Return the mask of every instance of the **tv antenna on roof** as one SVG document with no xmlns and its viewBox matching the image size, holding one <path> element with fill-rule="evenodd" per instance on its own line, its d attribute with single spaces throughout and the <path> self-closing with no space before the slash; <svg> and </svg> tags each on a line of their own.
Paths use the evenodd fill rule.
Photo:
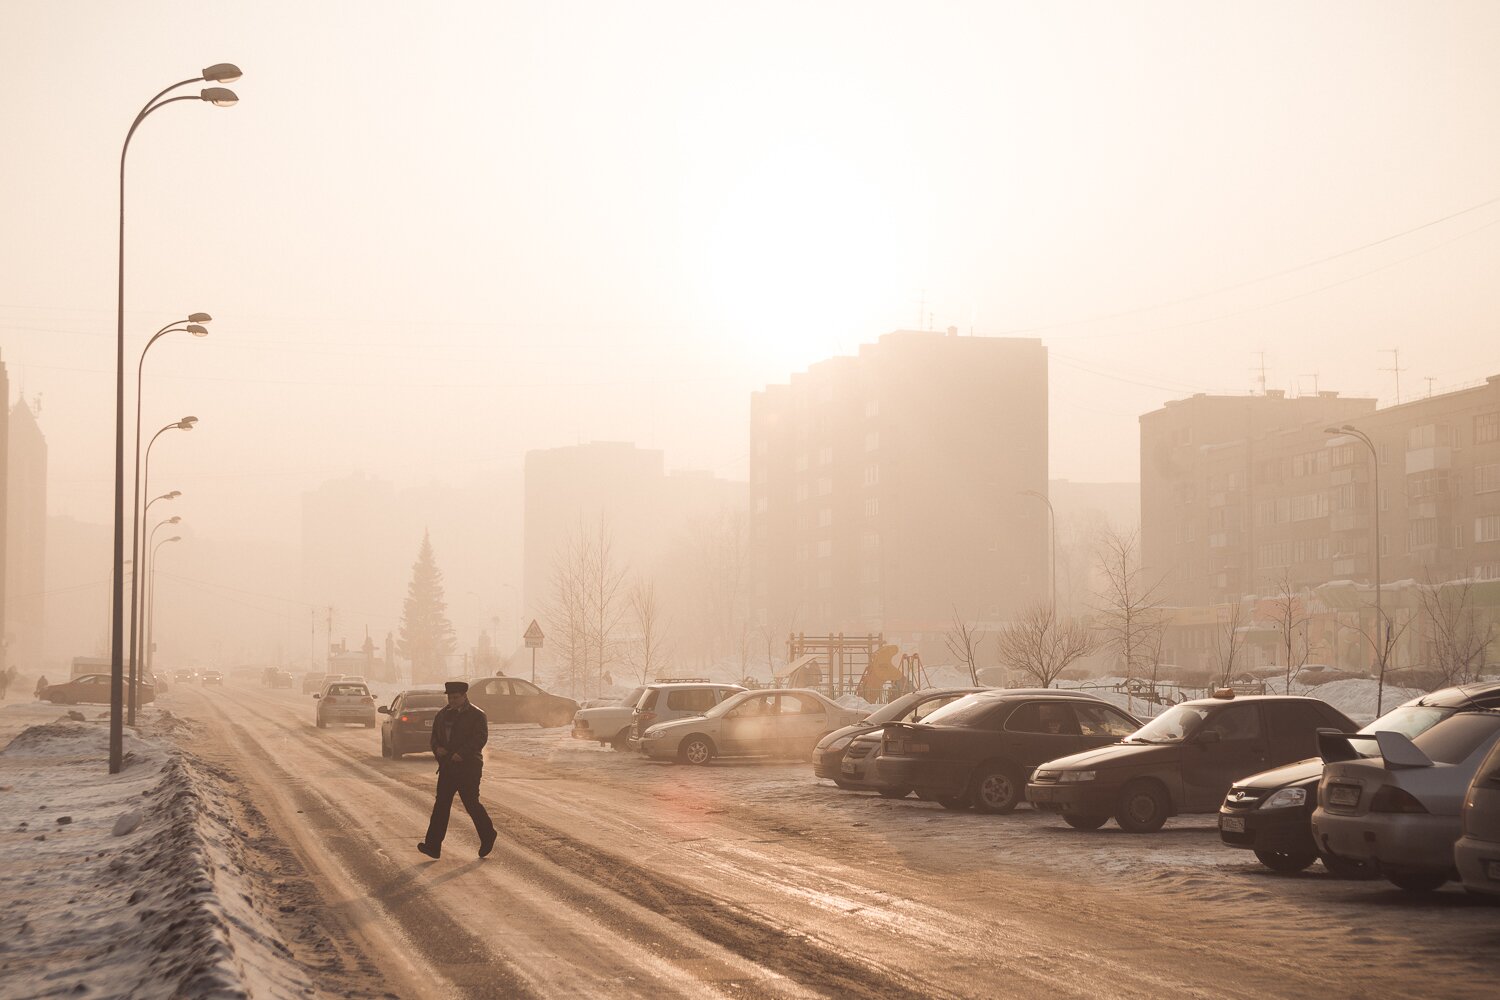
<svg viewBox="0 0 1500 1000">
<path fill-rule="evenodd" d="M 1395 399 L 1396 405 L 1400 405 L 1401 401 L 1400 384 L 1400 374 L 1403 370 L 1399 364 L 1399 348 L 1386 349 L 1381 353 L 1389 353 L 1393 354 L 1393 363 L 1392 367 L 1379 369 L 1382 371 L 1394 373 L 1395 378 Z"/>
</svg>

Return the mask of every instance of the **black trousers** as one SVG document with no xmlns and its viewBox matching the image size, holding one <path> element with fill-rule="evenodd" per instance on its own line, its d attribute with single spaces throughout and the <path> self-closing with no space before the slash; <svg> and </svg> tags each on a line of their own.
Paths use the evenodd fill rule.
<svg viewBox="0 0 1500 1000">
<path fill-rule="evenodd" d="M 489 815 L 479 800 L 479 787 L 482 774 L 482 762 L 470 763 L 450 764 L 439 768 L 436 796 L 425 841 L 429 847 L 440 847 L 446 835 L 453 798 L 457 795 L 474 822 L 476 831 L 482 841 L 495 835 L 495 829 Z"/>
</svg>

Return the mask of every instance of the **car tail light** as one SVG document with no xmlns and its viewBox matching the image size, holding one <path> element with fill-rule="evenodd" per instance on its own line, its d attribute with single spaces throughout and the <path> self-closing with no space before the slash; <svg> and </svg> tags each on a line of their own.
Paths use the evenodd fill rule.
<svg viewBox="0 0 1500 1000">
<path fill-rule="evenodd" d="M 375 700 L 373 696 L 366 696 L 361 699 L 363 704 L 374 704 Z"/>
<path fill-rule="evenodd" d="M 399 721 L 404 723 L 412 721 L 409 715 L 404 714 L 399 717 Z"/>
<path fill-rule="evenodd" d="M 1429 812 L 1417 799 L 1404 789 L 1388 785 L 1380 788 L 1372 799 L 1369 808 L 1371 812 L 1392 813 L 1425 814 Z"/>
<path fill-rule="evenodd" d="M 657 713 L 649 711 L 638 712 L 638 724 L 643 727 L 650 724 L 657 717 Z"/>
</svg>

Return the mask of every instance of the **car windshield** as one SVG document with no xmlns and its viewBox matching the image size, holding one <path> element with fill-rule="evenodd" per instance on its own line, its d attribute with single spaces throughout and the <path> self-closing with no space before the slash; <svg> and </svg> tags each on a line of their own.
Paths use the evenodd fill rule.
<svg viewBox="0 0 1500 1000">
<path fill-rule="evenodd" d="M 1125 743 L 1173 744 L 1182 743 L 1195 733 L 1216 706 L 1208 705 L 1178 705 L 1169 709 L 1126 738 Z"/>
<path fill-rule="evenodd" d="M 764 694 L 760 692 L 741 692 L 726 699 L 703 713 L 704 717 L 715 718 L 720 717 L 747 701 L 752 697 L 760 697 Z"/>
<path fill-rule="evenodd" d="M 635 707 L 647 689 L 643 686 L 632 689 L 622 700 L 618 703 L 627 707 Z"/>
<path fill-rule="evenodd" d="M 1372 734 L 1380 732 L 1396 732 L 1413 739 L 1455 713 L 1456 709 L 1428 706 L 1401 706 L 1357 731 L 1362 734 Z M 1349 745 L 1363 757 L 1379 757 L 1378 747 L 1373 741 L 1352 740 Z"/>
<path fill-rule="evenodd" d="M 421 694 L 407 694 L 402 703 L 402 709 L 417 709 L 440 708 L 446 706 L 446 696 L 441 693 L 423 693 Z"/>
<path fill-rule="evenodd" d="M 987 693 L 973 693 L 958 699 L 929 714 L 921 721 L 925 724 L 952 726 L 960 726 L 971 725 L 990 712 L 997 703 L 997 699 Z"/>
<path fill-rule="evenodd" d="M 913 705 L 931 696 L 923 693 L 913 693 L 901 697 L 879 708 L 867 717 L 864 722 L 872 724 L 881 724 L 895 720 L 909 712 Z"/>
</svg>

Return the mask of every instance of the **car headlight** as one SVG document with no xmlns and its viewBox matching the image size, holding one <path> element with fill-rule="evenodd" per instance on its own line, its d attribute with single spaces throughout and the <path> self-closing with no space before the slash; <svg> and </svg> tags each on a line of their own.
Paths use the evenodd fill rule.
<svg viewBox="0 0 1500 1000">
<path fill-rule="evenodd" d="M 849 734 L 837 738 L 822 748 L 826 751 L 831 752 L 845 749 L 853 740 L 855 734 Z"/>
<path fill-rule="evenodd" d="M 664 737 L 665 733 L 656 729 L 648 729 L 646 733 L 642 735 L 642 739 L 659 739 Z"/>
<path fill-rule="evenodd" d="M 1307 789 L 1300 787 L 1293 787 L 1280 789 L 1271 795 L 1260 805 L 1260 809 L 1274 809 L 1296 807 L 1305 805 L 1307 800 Z"/>
<path fill-rule="evenodd" d="M 1096 777 L 1096 772 L 1092 770 L 1068 770 L 1062 772 L 1058 781 L 1065 783 L 1071 783 L 1093 781 Z"/>
</svg>

